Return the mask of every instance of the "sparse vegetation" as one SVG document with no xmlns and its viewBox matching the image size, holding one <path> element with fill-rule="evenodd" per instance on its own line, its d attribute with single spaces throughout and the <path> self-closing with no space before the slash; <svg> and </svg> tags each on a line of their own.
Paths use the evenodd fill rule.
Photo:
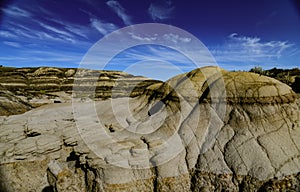
<svg viewBox="0 0 300 192">
<path fill-rule="evenodd" d="M 255 67 L 251 69 L 250 68 L 250 72 L 253 72 L 259 74 L 263 74 L 264 72 L 264 71 L 262 67 L 257 66 Z"/>
</svg>

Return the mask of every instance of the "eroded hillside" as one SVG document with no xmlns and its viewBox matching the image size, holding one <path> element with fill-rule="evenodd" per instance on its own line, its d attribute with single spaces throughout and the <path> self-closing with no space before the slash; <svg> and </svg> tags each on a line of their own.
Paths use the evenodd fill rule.
<svg viewBox="0 0 300 192">
<path fill-rule="evenodd" d="M 145 87 L 140 95 L 134 98 L 126 97 L 113 98 L 96 102 L 87 99 L 88 95 L 82 95 L 81 99 L 76 98 L 72 103 L 62 103 L 46 105 L 21 115 L 0 118 L 1 163 L 0 167 L 1 189 L 5 191 L 40 191 L 44 190 L 65 191 L 277 191 L 300 191 L 300 110 L 296 95 L 290 87 L 274 79 L 253 73 L 243 72 L 228 72 L 216 67 L 204 67 L 175 77 L 165 82 L 157 82 Z M 86 89 L 79 86 L 78 92 Z"/>
<path fill-rule="evenodd" d="M 133 97 L 141 95 L 143 92 L 144 88 L 159 81 L 139 76 L 134 76 L 127 73 L 118 71 L 82 70 L 85 74 L 84 78 L 76 77 L 76 73 L 77 69 L 73 68 L 54 68 L 50 67 L 30 68 L 20 68 L 0 67 L 0 110 L 0 115 L 6 115 L 19 114 L 41 105 L 53 103 L 60 103 L 71 102 L 71 96 L 73 91 L 74 79 L 77 79 L 77 85 L 81 85 L 82 88 L 89 89 L 90 87 L 89 82 L 94 81 L 95 85 L 91 88 L 95 89 L 94 93 L 88 96 L 92 99 L 106 99 L 112 97 Z"/>
</svg>

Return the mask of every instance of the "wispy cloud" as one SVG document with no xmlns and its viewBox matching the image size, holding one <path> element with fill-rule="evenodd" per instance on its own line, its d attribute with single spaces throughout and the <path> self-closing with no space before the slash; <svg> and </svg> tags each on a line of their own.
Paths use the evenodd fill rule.
<svg viewBox="0 0 300 192">
<path fill-rule="evenodd" d="M 144 45 L 136 46 L 125 50 L 117 55 L 111 60 L 107 64 L 104 69 L 111 70 L 123 70 L 136 75 L 141 75 L 157 79 L 165 80 L 177 74 L 190 71 L 201 66 L 196 64 L 185 54 L 171 48 L 158 45 L 146 44 Z M 211 61 L 204 54 L 202 59 L 206 61 Z M 95 61 L 92 63 L 101 63 Z M 206 62 L 205 62 L 207 64 L 211 64 Z"/>
<path fill-rule="evenodd" d="M 4 37 L 10 40 L 28 42 L 36 42 L 36 41 L 41 43 L 43 41 L 44 44 L 59 43 L 65 43 L 69 44 L 69 43 L 85 45 L 90 44 L 86 40 L 88 39 L 87 34 L 91 31 L 89 27 L 83 26 L 78 26 L 66 24 L 58 21 L 54 23 L 62 26 L 58 27 L 55 27 L 45 23 L 38 20 L 33 19 L 33 27 L 29 29 L 25 24 L 16 23 L 8 21 L 6 24 L 6 30 L 0 31 L 0 37 Z M 51 20 L 52 23 L 55 22 Z"/>
<path fill-rule="evenodd" d="M 158 38 L 155 36 L 141 36 L 137 34 L 133 33 L 128 33 L 131 37 L 133 39 L 141 41 L 148 41 L 149 43 L 156 40 Z"/>
<path fill-rule="evenodd" d="M 18 48 L 22 47 L 19 43 L 15 42 L 7 41 L 3 41 L 3 44 L 13 47 Z"/>
<path fill-rule="evenodd" d="M 118 27 L 112 23 L 108 23 L 104 22 L 101 20 L 93 18 L 90 19 L 91 25 L 93 27 L 99 32 L 103 35 L 105 35 L 109 33 L 110 32 L 114 31 L 119 28 Z"/>
<path fill-rule="evenodd" d="M 235 33 L 229 35 L 226 42 L 222 45 L 214 47 L 209 48 L 213 55 L 216 59 L 218 63 L 239 63 L 242 65 L 252 63 L 268 63 L 273 62 L 279 59 L 284 56 L 288 56 L 295 53 L 296 49 L 294 44 L 290 43 L 286 41 L 264 41 L 258 37 L 253 37 L 241 36 Z"/>
<path fill-rule="evenodd" d="M 34 32 L 33 34 L 34 30 L 29 31 L 18 28 L 16 28 L 12 27 L 11 29 L 10 27 L 10 32 L 16 35 L 18 39 L 22 38 L 26 38 L 31 39 L 36 38 L 35 34 Z"/>
<path fill-rule="evenodd" d="M 167 33 L 167 34 L 162 35 L 162 37 L 164 40 L 171 41 L 174 43 L 187 43 L 191 42 L 191 38 L 185 37 L 179 36 L 181 35 L 171 33 Z M 132 33 L 128 33 L 131 37 L 133 39 L 141 41 L 147 41 L 145 42 L 151 43 L 155 41 L 159 38 L 157 33 L 151 36 L 143 36 L 139 34 Z"/>
<path fill-rule="evenodd" d="M 177 66 L 183 69 L 187 69 L 189 70 L 193 68 L 195 68 L 195 66 L 190 59 L 181 53 L 177 51 L 167 47 L 155 45 L 145 45 L 141 46 L 137 46 L 129 49 L 115 57 L 113 61 L 110 63 L 119 65 L 122 64 L 126 65 L 142 61 L 160 61 L 172 64 Z"/>
<path fill-rule="evenodd" d="M 28 27 L 24 25 L 26 24 L 23 24 L 12 21 L 7 21 L 7 27 L 5 27 L 9 29 L 10 28 L 15 28 L 22 29 L 26 31 L 30 32 L 33 30 Z"/>
<path fill-rule="evenodd" d="M 149 9 L 148 7 L 148 12 L 151 17 L 154 21 L 163 20 L 165 20 L 171 18 L 173 13 L 175 9 L 175 8 L 170 0 L 167 0 L 163 1 L 156 1 L 153 3 L 151 3 Z"/>
<path fill-rule="evenodd" d="M 46 40 L 57 41 L 62 43 L 66 43 L 67 41 L 72 43 L 76 42 L 71 38 L 58 36 L 51 35 L 51 34 L 39 31 L 36 34 L 40 40 L 44 40 L 48 39 Z"/>
<path fill-rule="evenodd" d="M 0 31 L 0 36 L 6 38 L 17 38 L 18 36 L 13 33 L 12 32 L 3 30 L 4 31 Z"/>
<path fill-rule="evenodd" d="M 59 14 L 46 7 L 44 3 L 36 3 L 31 6 L 12 5 L 0 10 L 5 16 L 0 28 L 0 39 L 2 40 L 0 43 L 0 58 L 1 64 L 8 66 L 40 66 L 44 65 L 51 66 L 75 66 L 79 64 L 84 54 L 92 44 L 96 36 L 99 36 L 98 31 L 89 25 L 82 25 L 82 23 L 76 23 L 71 18 L 70 20 L 62 19 Z M 108 26 L 105 26 L 107 31 L 110 31 Z M 91 17 L 87 17 L 88 20 Z"/>
<path fill-rule="evenodd" d="M 175 43 L 182 42 L 187 43 L 191 41 L 191 38 L 183 37 L 181 37 L 177 34 L 170 33 L 168 34 L 164 34 L 163 37 L 164 38 L 167 40 L 171 41 Z"/>
<path fill-rule="evenodd" d="M 39 22 L 40 26 L 41 26 L 46 29 L 53 32 L 58 34 L 61 35 L 62 35 L 73 38 L 74 36 L 68 32 L 61 30 L 57 28 L 53 27 L 49 25 L 47 25 L 43 23 Z"/>
<path fill-rule="evenodd" d="M 10 6 L 12 7 L 4 8 L 2 10 L 4 13 L 13 17 L 31 17 L 31 13 L 29 13 L 29 12 L 25 10 L 15 6 Z"/>
<path fill-rule="evenodd" d="M 89 26 L 84 26 L 80 25 L 65 21 L 58 20 L 53 18 L 47 18 L 48 21 L 53 22 L 61 26 L 61 28 L 66 30 L 70 35 L 72 34 L 85 38 L 86 40 L 90 39 L 88 37 L 88 35 L 90 32 L 91 31 Z"/>
<path fill-rule="evenodd" d="M 114 0 L 110 0 L 105 3 L 121 18 L 125 25 L 130 25 L 132 24 L 131 19 L 132 18 L 128 15 L 127 15 L 125 10 L 118 1 Z"/>
<path fill-rule="evenodd" d="M 46 33 L 40 30 L 32 29 L 34 28 L 30 29 L 29 28 L 19 23 L 7 22 L 7 25 L 9 26 L 5 27 L 9 30 L 4 31 L 0 31 L 0 36 L 5 37 L 11 39 L 25 41 L 30 41 L 43 40 L 41 39 L 48 40 L 57 40 L 49 34 Z"/>
<path fill-rule="evenodd" d="M 294 44 L 289 43 L 286 41 L 265 41 L 263 42 L 260 38 L 256 37 L 252 37 L 238 36 L 238 34 L 234 33 L 229 36 L 230 40 L 229 46 L 241 52 L 249 54 L 253 54 L 258 57 L 266 57 L 264 56 L 271 57 L 276 57 L 278 58 L 282 56 L 283 51 L 284 51 L 294 46 Z"/>
<path fill-rule="evenodd" d="M 82 58 L 83 54 L 79 53 L 63 51 L 57 52 L 43 50 L 39 51 L 32 49 L 20 49 L 20 51 L 16 51 L 13 55 L 9 55 L 1 56 L 0 54 L 0 60 L 3 65 L 11 66 L 12 62 L 16 64 L 14 65 L 21 66 L 59 66 L 64 67 L 67 65 L 74 66 L 79 65 L 80 62 Z"/>
<path fill-rule="evenodd" d="M 90 31 L 89 28 L 81 26 L 75 25 L 65 25 L 65 29 L 77 35 L 78 36 L 80 36 L 86 39 L 88 39 L 88 31 Z"/>
</svg>

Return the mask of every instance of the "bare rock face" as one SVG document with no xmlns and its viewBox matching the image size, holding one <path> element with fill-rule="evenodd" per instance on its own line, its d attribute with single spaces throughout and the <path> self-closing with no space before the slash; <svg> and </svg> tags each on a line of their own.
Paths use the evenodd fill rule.
<svg viewBox="0 0 300 192">
<path fill-rule="evenodd" d="M 216 191 L 300 191 L 300 106 L 295 94 L 288 86 L 274 79 L 249 72 L 228 72 L 216 67 L 204 67 L 175 77 L 165 82 L 153 83 L 144 89 L 142 94 L 133 98 L 126 97 L 109 99 L 103 101 L 81 100 L 74 98 L 72 103 L 62 103 L 46 105 L 21 115 L 0 118 L 0 159 L 0 186 L 2 191 L 40 191 L 52 188 L 55 191 Z"/>
<path fill-rule="evenodd" d="M 299 94 L 300 92 L 300 70 L 299 68 L 287 69 L 281 69 L 275 68 L 267 70 L 263 70 L 263 69 L 259 67 L 255 67 L 250 70 L 250 71 L 263 75 L 274 78 L 290 86 L 293 90 L 295 92 Z"/>
<path fill-rule="evenodd" d="M 144 88 L 159 81 L 139 76 L 134 76 L 124 72 L 116 71 L 95 70 L 79 69 L 79 71 L 85 74 L 81 79 L 77 68 L 56 68 L 50 67 L 28 68 L 18 68 L 0 67 L 0 85 L 6 90 L 11 92 L 16 96 L 21 97 L 24 102 L 30 103 L 31 106 L 35 107 L 50 103 L 61 102 L 61 103 L 70 102 L 74 84 L 74 79 L 76 79 L 76 83 L 86 90 L 90 88 L 90 82 L 95 80 L 96 85 L 92 88 L 96 89 L 92 95 L 83 95 L 93 99 L 105 99 L 113 97 L 133 97 L 141 95 L 143 92 Z M 4 105 L 8 105 L 11 103 L 7 103 Z M 16 108 L 20 108 L 18 105 Z M 7 114 L 13 114 L 12 112 Z"/>
<path fill-rule="evenodd" d="M 2 87 L 0 83 L 0 116 L 6 116 L 10 115 L 19 114 L 23 113 L 31 109 L 32 109 L 32 107 L 29 103 L 25 101 L 20 98 L 16 97 L 14 94 Z"/>
</svg>

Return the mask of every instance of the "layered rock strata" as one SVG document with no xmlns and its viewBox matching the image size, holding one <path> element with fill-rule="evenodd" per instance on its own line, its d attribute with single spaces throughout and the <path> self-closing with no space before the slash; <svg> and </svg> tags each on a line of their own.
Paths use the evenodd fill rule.
<svg viewBox="0 0 300 192">
<path fill-rule="evenodd" d="M 15 96 L 14 94 L 2 87 L 0 83 L 0 116 L 6 116 L 16 114 L 20 114 L 32 109 L 32 105 L 29 103 L 25 101 L 20 98 Z"/>
<path fill-rule="evenodd" d="M 94 92 L 90 95 L 81 95 L 78 97 L 88 97 L 91 99 L 106 99 L 112 97 L 133 97 L 141 95 L 146 87 L 159 81 L 139 76 L 134 76 L 124 72 L 116 71 L 94 70 L 79 69 L 80 73 L 84 73 L 84 77 L 80 78 L 79 73 L 75 76 L 78 69 L 72 68 L 56 68 L 50 67 L 28 68 L 18 68 L 0 67 L 0 98 L 0 107 L 4 110 L 0 111 L 0 115 L 8 115 L 19 114 L 27 111 L 33 107 L 37 107 L 45 104 L 54 103 L 60 103 L 71 102 L 74 85 L 74 79 L 76 79 L 76 85 L 80 86 L 83 89 L 90 89 L 90 82 L 94 82 L 93 86 Z M 15 107 L 19 110 L 14 110 Z M 20 106 L 23 104 L 27 106 Z"/>
<path fill-rule="evenodd" d="M 216 67 L 204 67 L 175 77 L 163 83 L 159 82 L 148 86 L 139 97 L 131 98 L 127 97 L 108 99 L 104 101 L 96 101 L 74 98 L 72 104 L 60 103 L 43 106 L 21 115 L 0 118 L 1 164 L 0 169 L 1 189 L 5 191 L 42 191 L 50 188 L 56 191 L 276 191 L 300 191 L 300 106 L 295 94 L 290 87 L 274 79 L 248 72 L 228 72 Z"/>
</svg>

